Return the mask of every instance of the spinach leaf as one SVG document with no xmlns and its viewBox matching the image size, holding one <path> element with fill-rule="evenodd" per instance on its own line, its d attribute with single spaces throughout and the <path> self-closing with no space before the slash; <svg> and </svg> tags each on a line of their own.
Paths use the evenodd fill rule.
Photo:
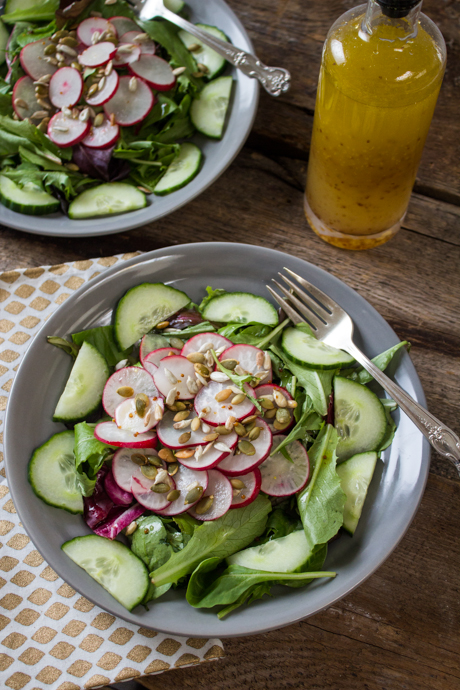
<svg viewBox="0 0 460 690">
<path fill-rule="evenodd" d="M 218 333 L 228 338 L 235 344 L 248 344 L 263 349 L 279 335 L 287 324 L 289 320 L 287 319 L 273 329 L 269 326 L 254 322 L 246 323 L 248 324 L 235 323 L 227 324 L 219 329 Z"/>
<path fill-rule="evenodd" d="M 29 0 L 21 5 L 22 9 L 17 9 L 12 12 L 3 15 L 2 19 L 5 23 L 9 23 L 13 24 L 17 22 L 26 21 L 50 21 L 54 19 L 56 13 L 59 8 L 59 0 L 43 0 L 40 2 L 36 2 L 36 0 Z"/>
<path fill-rule="evenodd" d="M 207 296 L 203 298 L 203 299 L 198 307 L 198 311 L 201 313 L 207 305 L 213 298 L 226 294 L 227 292 L 226 290 L 218 288 L 214 289 L 210 286 L 206 287 Z"/>
<path fill-rule="evenodd" d="M 174 552 L 173 547 L 169 540 L 167 528 L 159 516 L 151 515 L 146 515 L 136 520 L 138 527 L 131 537 L 131 549 L 135 555 L 139 557 L 146 565 L 149 570 L 154 570 L 167 562 Z M 169 590 L 172 585 L 170 583 L 157 587 L 150 582 L 148 590 L 144 598 L 143 603 L 156 599 Z"/>
<path fill-rule="evenodd" d="M 297 530 L 302 529 L 302 523 L 299 517 L 299 514 L 289 509 L 288 505 L 282 507 L 278 506 L 269 515 L 264 533 L 261 537 L 256 539 L 253 545 L 256 546 L 278 538 L 284 537 Z"/>
<path fill-rule="evenodd" d="M 309 450 L 311 478 L 307 486 L 297 497 L 297 503 L 307 540 L 312 551 L 317 545 L 325 544 L 336 534 L 343 522 L 343 511 L 346 497 L 341 488 L 341 483 L 336 471 L 336 451 L 338 440 L 338 434 L 334 427 L 326 424 L 320 432 L 315 442 Z"/>
<path fill-rule="evenodd" d="M 124 351 L 120 351 L 115 341 L 113 334 L 113 328 L 110 324 L 109 326 L 98 327 L 84 331 L 76 333 L 71 336 L 74 343 L 80 347 L 85 341 L 94 346 L 105 358 L 109 366 L 114 366 L 119 362 L 129 357 L 133 348 L 131 347 Z"/>
<path fill-rule="evenodd" d="M 74 447 L 75 463 L 78 476 L 78 480 L 83 496 L 91 496 L 96 482 L 96 475 L 103 464 L 114 451 L 112 447 L 105 444 L 95 439 L 94 434 L 95 424 L 90 424 L 83 422 L 75 425 L 74 429 L 75 435 L 75 443 Z"/>
<path fill-rule="evenodd" d="M 265 527 L 267 516 L 271 509 L 271 502 L 264 496 L 260 494 L 255 501 L 247 506 L 234 511 L 230 511 L 220 518 L 214 521 L 207 522 L 196 528 L 190 540 L 183 550 L 174 554 L 168 562 L 151 573 L 155 586 L 176 582 L 182 577 L 192 572 L 204 560 L 211 557 L 222 559 L 249 545 L 254 539 L 262 533 Z"/>
<path fill-rule="evenodd" d="M 387 421 L 387 426 L 385 434 L 383 439 L 378 449 L 378 453 L 382 451 L 389 447 L 393 441 L 397 426 L 392 417 L 391 412 L 397 409 L 398 405 L 394 400 L 385 398 L 380 400 L 385 410 L 386 417 Z"/>
<path fill-rule="evenodd" d="M 47 341 L 48 343 L 57 347 L 76 359 L 79 351 L 79 347 L 65 339 L 58 336 L 47 336 Z"/>
<path fill-rule="evenodd" d="M 324 423 L 321 417 L 313 410 L 311 400 L 307 394 L 304 401 L 301 414 L 296 424 L 279 446 L 272 451 L 271 455 L 283 450 L 287 445 L 296 440 L 300 440 L 305 444 L 313 440 L 308 432 L 320 430 Z"/>
<path fill-rule="evenodd" d="M 183 329 L 175 329 L 174 332 L 171 331 L 166 334 L 166 336 L 171 337 L 176 337 L 188 339 L 195 335 L 202 333 L 213 332 L 216 330 L 208 321 L 203 321 L 201 322 Z"/>
<path fill-rule="evenodd" d="M 371 360 L 380 370 L 384 371 L 399 350 L 405 347 L 408 352 L 410 351 L 410 343 L 407 341 L 401 341 L 401 342 L 376 356 Z M 349 378 L 362 384 L 368 383 L 374 380 L 372 376 L 367 371 L 361 367 L 353 369 L 346 369 L 340 374 Z"/>
</svg>

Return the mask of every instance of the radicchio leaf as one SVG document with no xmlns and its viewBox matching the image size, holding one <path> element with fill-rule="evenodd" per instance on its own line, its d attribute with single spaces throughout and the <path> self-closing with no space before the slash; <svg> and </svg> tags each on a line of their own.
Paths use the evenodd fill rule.
<svg viewBox="0 0 460 690">
<path fill-rule="evenodd" d="M 112 158 L 112 153 L 115 147 L 114 146 L 106 149 L 92 149 L 81 144 L 73 147 L 73 162 L 78 166 L 81 173 L 86 174 L 93 178 L 109 182 L 119 181 L 126 178 L 130 173 L 130 165 L 126 160 Z"/>
</svg>

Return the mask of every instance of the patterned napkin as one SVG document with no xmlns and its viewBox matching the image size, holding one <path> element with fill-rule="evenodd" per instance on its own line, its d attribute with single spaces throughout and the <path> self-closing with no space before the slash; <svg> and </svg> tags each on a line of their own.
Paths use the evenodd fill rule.
<svg viewBox="0 0 460 690">
<path fill-rule="evenodd" d="M 224 656 L 221 640 L 175 638 L 125 622 L 102 610 L 77 593 L 56 574 L 34 547 L 18 518 L 7 486 L 2 452 L 0 452 L 0 540 L 0 605 L 0 686 L 18 690 L 77 690 L 96 687 L 181 666 L 193 664 Z M 10 271 L 0 274 L 0 444 L 3 444 L 3 422 L 9 392 L 20 361 L 40 326 L 76 289 L 111 266 L 136 256 L 137 252 L 123 255 L 43 267 Z"/>
</svg>

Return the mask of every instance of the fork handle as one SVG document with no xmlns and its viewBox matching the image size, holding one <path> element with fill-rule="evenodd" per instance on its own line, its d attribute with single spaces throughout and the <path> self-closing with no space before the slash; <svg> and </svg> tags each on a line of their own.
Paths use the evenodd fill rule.
<svg viewBox="0 0 460 690">
<path fill-rule="evenodd" d="M 425 436 L 436 451 L 450 461 L 455 467 L 460 477 L 460 439 L 454 432 L 418 403 L 393 381 L 389 378 L 364 355 L 352 341 L 347 347 L 342 347 L 357 360 L 372 377 L 379 382 L 384 389 L 394 400 Z"/>
<path fill-rule="evenodd" d="M 278 96 L 289 90 L 291 75 L 286 69 L 266 66 L 255 56 L 240 49 L 200 29 L 191 23 L 166 8 L 161 8 L 161 16 L 171 22 L 185 30 L 197 38 L 203 43 L 219 54 L 249 77 L 256 78 L 270 95 Z"/>
</svg>

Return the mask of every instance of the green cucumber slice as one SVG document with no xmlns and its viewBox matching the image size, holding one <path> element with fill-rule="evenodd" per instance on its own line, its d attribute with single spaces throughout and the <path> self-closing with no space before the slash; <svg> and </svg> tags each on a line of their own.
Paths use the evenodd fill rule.
<svg viewBox="0 0 460 690">
<path fill-rule="evenodd" d="M 31 183 L 25 185 L 21 188 L 15 182 L 0 174 L 0 201 L 7 207 L 16 212 L 31 215 L 44 215 L 56 212 L 59 208 L 60 204 L 58 200 Z"/>
<path fill-rule="evenodd" d="M 59 421 L 67 423 L 75 423 L 84 420 L 100 406 L 104 386 L 109 376 L 109 369 L 105 359 L 95 347 L 85 341 L 78 354 L 63 392 L 56 407 L 53 417 L 53 421 Z"/>
<path fill-rule="evenodd" d="M 180 38 L 187 48 L 194 44 L 200 46 L 200 50 L 193 50 L 193 56 L 197 63 L 205 65 L 209 70 L 206 74 L 207 79 L 211 80 L 220 75 L 225 68 L 226 64 L 226 60 L 212 49 L 205 45 L 198 39 L 188 32 L 181 30 L 178 34 Z M 222 41 L 229 42 L 228 38 L 223 31 L 214 26 L 198 23 L 196 26 Z"/>
<path fill-rule="evenodd" d="M 61 547 L 66 554 L 70 558 L 100 584 L 120 603 L 130 611 L 142 602 L 149 585 L 149 578 L 147 569 L 143 562 L 126 546 L 118 541 L 114 541 L 95 535 L 80 536 L 64 543 Z"/>
<path fill-rule="evenodd" d="M 275 327 L 274 326 L 278 325 L 278 314 L 276 310 L 268 301 L 263 298 L 250 293 L 238 292 L 234 292 L 218 296 L 211 299 L 202 311 L 202 315 L 206 320 L 222 323 L 245 323 L 254 322 Z"/>
<path fill-rule="evenodd" d="M 121 349 L 125 350 L 158 324 L 167 319 L 190 303 L 190 298 L 183 292 L 162 283 L 143 283 L 128 290 L 118 303 L 114 315 L 114 335 Z"/>
<path fill-rule="evenodd" d="M 72 201 L 69 207 L 69 218 L 76 220 L 124 213 L 144 208 L 147 204 L 147 200 L 146 195 L 134 186 L 126 183 L 116 182 L 111 182 L 98 185 L 98 186 L 84 191 Z"/>
<path fill-rule="evenodd" d="M 83 512 L 83 499 L 77 481 L 77 474 L 75 466 L 74 447 L 74 431 L 65 431 L 54 435 L 45 443 L 35 450 L 29 463 L 28 474 L 29 481 L 35 494 L 46 503 L 52 506 L 63 509 L 74 514 Z"/>
<path fill-rule="evenodd" d="M 4 63 L 6 59 L 6 49 L 9 37 L 9 33 L 5 26 L 0 17 L 0 66 Z"/>
<path fill-rule="evenodd" d="M 167 169 L 165 173 L 152 191 L 157 195 L 163 196 L 175 191 L 187 185 L 198 173 L 201 165 L 202 157 L 201 151 L 196 145 L 189 143 L 183 143 L 180 147 L 179 155 L 174 159 Z"/>
<path fill-rule="evenodd" d="M 346 496 L 343 519 L 343 527 L 353 536 L 360 518 L 367 493 L 376 465 L 378 457 L 377 452 L 367 452 L 354 455 L 347 460 L 337 466 L 336 470 L 341 482 L 341 487 Z"/>
<path fill-rule="evenodd" d="M 201 92 L 193 101 L 190 110 L 191 121 L 198 131 L 211 138 L 220 139 L 222 136 L 229 103 L 233 80 L 231 76 L 227 76 L 216 79 L 205 85 Z"/>
<path fill-rule="evenodd" d="M 347 353 L 330 346 L 310 335 L 296 328 L 290 327 L 283 331 L 281 346 L 284 351 L 292 361 L 312 369 L 337 369 L 351 364 L 355 361 L 353 357 Z"/>
<path fill-rule="evenodd" d="M 340 438 L 337 448 L 338 459 L 343 461 L 358 453 L 377 450 L 380 446 L 386 433 L 387 424 L 385 410 L 377 395 L 364 385 L 337 375 L 334 379 L 334 403 L 335 425 Z"/>
<path fill-rule="evenodd" d="M 248 548 L 238 552 L 227 558 L 228 565 L 237 565 L 252 569 L 273 572 L 278 572 L 289 573 L 301 571 L 311 555 L 311 551 L 305 536 L 304 530 L 297 530 L 286 536 L 266 542 L 265 544 Z"/>
</svg>

